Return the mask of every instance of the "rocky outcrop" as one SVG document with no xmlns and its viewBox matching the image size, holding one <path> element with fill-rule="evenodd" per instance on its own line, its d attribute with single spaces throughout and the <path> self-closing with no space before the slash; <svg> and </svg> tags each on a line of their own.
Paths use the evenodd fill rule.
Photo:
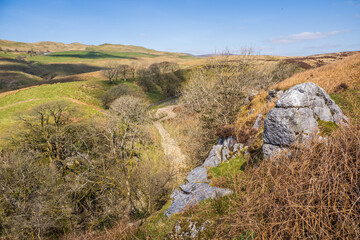
<svg viewBox="0 0 360 240">
<path fill-rule="evenodd" d="M 263 147 L 264 157 L 268 158 L 277 153 L 283 148 L 286 148 L 298 141 L 303 142 L 310 141 L 318 132 L 318 120 L 335 122 L 337 124 L 348 120 L 341 110 L 324 90 L 320 87 L 313 83 L 304 83 L 295 86 L 286 91 L 276 103 L 276 107 L 270 110 L 264 122 L 264 132 L 263 139 L 264 143 Z"/>
<path fill-rule="evenodd" d="M 223 196 L 232 193 L 231 189 L 226 189 L 215 187 L 210 186 L 211 180 L 208 179 L 208 175 L 207 171 L 209 168 L 218 166 L 222 162 L 226 161 L 236 152 L 242 149 L 244 145 L 236 143 L 236 138 L 230 137 L 225 139 L 219 137 L 218 144 L 213 146 L 207 158 L 204 163 L 200 166 L 192 170 L 188 175 L 186 179 L 186 183 L 183 184 L 171 194 L 172 201 L 172 205 L 166 210 L 164 214 L 169 217 L 173 214 L 181 212 L 187 207 L 192 206 L 196 204 L 200 201 L 210 198 L 214 198 Z"/>
</svg>

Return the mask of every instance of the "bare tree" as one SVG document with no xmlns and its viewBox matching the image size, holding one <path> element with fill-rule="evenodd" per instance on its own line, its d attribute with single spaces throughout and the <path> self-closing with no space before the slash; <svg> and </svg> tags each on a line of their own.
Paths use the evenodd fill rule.
<svg viewBox="0 0 360 240">
<path fill-rule="evenodd" d="M 116 70 L 117 68 L 118 74 L 119 75 L 120 75 L 124 81 L 126 81 L 128 74 L 128 73 L 130 70 L 129 66 L 127 65 L 117 65 Z"/>
<path fill-rule="evenodd" d="M 256 72 L 253 65 L 250 64 L 249 57 L 252 51 L 247 51 L 242 55 L 232 59 L 230 54 L 226 53 L 214 57 L 208 60 L 207 64 L 201 68 L 199 68 L 191 73 L 190 79 L 182 89 L 183 99 L 191 111 L 198 112 L 206 123 L 210 123 L 215 126 L 219 126 L 225 124 L 230 124 L 235 118 L 251 89 L 255 88 L 260 80 L 256 76 Z"/>
<path fill-rule="evenodd" d="M 126 187 L 126 192 L 127 206 L 125 210 L 125 215 L 128 215 L 134 206 L 132 199 L 132 193 L 130 180 L 135 169 L 138 163 L 138 159 L 136 156 L 136 149 L 141 138 L 144 139 L 140 124 L 147 120 L 146 105 L 141 99 L 130 96 L 122 96 L 113 102 L 110 108 L 118 114 L 118 118 L 113 118 L 104 126 L 104 138 L 109 148 L 111 157 L 116 161 L 126 179 L 125 183 Z"/>
<path fill-rule="evenodd" d="M 114 62 L 110 62 L 106 64 L 104 69 L 103 70 L 103 74 L 110 83 L 117 80 L 118 76 L 118 70 L 117 68 L 118 64 Z"/>
<path fill-rule="evenodd" d="M 135 79 L 137 72 L 140 67 L 140 64 L 136 62 L 132 62 L 129 66 L 129 70 L 131 74 L 133 80 L 134 79 Z"/>
</svg>

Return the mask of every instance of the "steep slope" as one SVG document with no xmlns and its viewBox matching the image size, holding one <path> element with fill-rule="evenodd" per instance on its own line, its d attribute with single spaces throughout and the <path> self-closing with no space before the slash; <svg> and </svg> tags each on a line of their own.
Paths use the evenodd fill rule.
<svg viewBox="0 0 360 240">
<path fill-rule="evenodd" d="M 310 81 L 320 86 L 325 89 L 329 93 L 335 93 L 340 84 L 346 84 L 352 88 L 359 88 L 360 78 L 360 52 L 344 59 L 337 61 L 332 64 L 326 65 L 321 67 L 297 74 L 274 86 L 276 88 L 282 89 L 286 89 L 294 85 L 305 82 Z"/>
<path fill-rule="evenodd" d="M 274 237 L 277 232 L 282 239 L 289 239 L 285 236 L 304 236 L 311 231 L 310 236 L 326 236 L 330 238 L 332 230 L 337 231 L 336 236 L 357 236 L 359 228 L 352 225 L 360 215 L 351 210 L 357 208 L 357 194 L 348 194 L 347 189 L 354 193 L 353 189 L 358 183 L 340 176 L 355 176 L 359 168 L 352 164 L 358 162 L 359 151 L 357 147 L 359 143 L 358 134 L 360 128 L 334 130 L 334 137 L 329 138 L 329 145 L 315 145 L 314 149 L 301 151 L 294 160 L 282 159 L 287 164 L 278 168 L 278 163 L 270 162 L 266 164 L 259 163 L 264 129 L 262 123 L 271 108 L 275 106 L 276 92 L 270 94 L 266 91 L 259 91 L 241 110 L 235 123 L 239 141 L 249 146 L 248 150 L 249 154 L 243 156 L 246 162 L 246 168 L 236 166 L 233 173 L 225 178 L 224 170 L 214 182 L 214 186 L 228 187 L 235 190 L 235 194 L 228 197 L 201 202 L 196 206 L 187 210 L 182 214 L 173 215 L 170 219 L 162 216 L 169 204 L 165 205 L 159 213 L 148 218 L 135 235 L 136 237 L 147 236 L 154 238 L 161 238 L 172 239 L 196 237 L 202 239 L 252 239 L 262 235 L 266 239 Z M 354 54 L 341 60 L 335 61 L 327 65 L 315 68 L 297 74 L 271 87 L 277 90 L 286 90 L 297 84 L 307 82 L 314 82 L 325 89 L 345 113 L 353 122 L 360 121 L 360 94 L 360 54 Z M 333 220 L 342 222 L 342 228 L 338 228 L 319 218 L 317 214 L 324 214 Z M 302 222 L 301 227 L 294 226 L 286 228 L 282 226 L 289 226 L 294 222 Z M 324 189 L 330 188 L 342 193 L 333 194 Z M 351 199 L 351 204 L 339 205 L 345 199 Z M 306 228 L 316 221 L 318 228 Z M 321 199 L 326 199 L 335 204 L 330 206 Z M 236 160 L 230 160 L 225 166 L 229 167 Z M 338 183 L 346 189 L 335 189 Z M 254 129 L 254 124 L 257 119 L 260 124 Z M 339 176 L 333 179 L 337 182 L 332 184 L 331 176 Z M 267 220 L 277 226 L 267 225 Z M 310 225 L 305 225 L 307 217 Z M 327 212 L 336 208 L 336 212 Z M 227 167 L 225 173 L 231 172 Z M 272 214 L 270 219 L 266 213 Z M 317 158 L 321 161 L 312 161 Z M 340 211 L 345 208 L 347 212 Z M 324 203 L 320 207 L 319 202 Z M 281 212 L 287 212 L 286 216 Z"/>
</svg>

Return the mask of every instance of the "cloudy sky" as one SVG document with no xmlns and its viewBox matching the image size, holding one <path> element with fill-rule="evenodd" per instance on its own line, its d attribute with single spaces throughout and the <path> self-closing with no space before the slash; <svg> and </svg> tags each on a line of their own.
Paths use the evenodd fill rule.
<svg viewBox="0 0 360 240">
<path fill-rule="evenodd" d="M 88 44 L 117 43 L 131 45 L 138 45 L 157 50 L 183 52 L 195 54 L 205 54 L 219 52 L 228 49 L 235 52 L 243 48 L 253 48 L 257 53 L 265 54 L 294 56 L 343 51 L 360 50 L 360 0 L 288 0 L 284 1 L 258 0 L 151 0 L 95 0 L 0 0 L 0 39 L 26 42 L 49 41 L 55 41 L 67 43 L 76 42 Z"/>
</svg>

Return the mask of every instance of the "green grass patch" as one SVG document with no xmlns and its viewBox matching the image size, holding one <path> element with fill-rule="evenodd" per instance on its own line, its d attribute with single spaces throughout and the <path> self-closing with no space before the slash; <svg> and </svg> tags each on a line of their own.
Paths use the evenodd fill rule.
<svg viewBox="0 0 360 240">
<path fill-rule="evenodd" d="M 198 57 L 187 55 L 181 55 L 183 56 L 179 56 L 179 58 L 186 59 L 198 59 Z"/>
<path fill-rule="evenodd" d="M 158 91 L 148 92 L 145 93 L 147 98 L 149 99 L 151 103 L 155 103 L 160 101 L 165 99 L 164 98 L 164 97 L 160 91 L 161 90 L 156 90 Z"/>
<path fill-rule="evenodd" d="M 5 53 L 4 51 L 0 51 L 0 58 L 14 58 L 15 55 L 11 52 L 7 52 Z"/>
<path fill-rule="evenodd" d="M 165 204 L 161 210 L 147 218 L 143 225 L 140 228 L 136 234 L 136 236 L 140 239 L 146 239 L 147 237 L 151 237 L 151 239 L 164 239 L 172 230 L 177 221 L 180 219 L 180 215 L 173 215 L 170 219 L 164 215 L 164 213 L 170 206 L 172 201 L 168 201 L 167 204 Z"/>
<path fill-rule="evenodd" d="M 331 121 L 328 121 L 318 120 L 318 126 L 320 131 L 320 135 L 323 136 L 327 136 L 331 135 L 332 132 L 338 128 L 338 125 L 335 123 Z"/>
<path fill-rule="evenodd" d="M 227 161 L 222 163 L 216 167 L 209 169 L 209 175 L 211 178 L 226 177 L 230 178 L 242 172 L 246 162 L 243 156 L 236 156 L 236 157 Z"/>
<path fill-rule="evenodd" d="M 330 95 L 332 99 L 336 102 L 345 114 L 347 116 L 356 121 L 360 121 L 360 91 L 355 89 L 347 89 L 347 90 L 341 93 L 332 94 Z"/>
<path fill-rule="evenodd" d="M 55 99 L 65 97 L 72 98 L 83 102 L 89 104 L 97 106 L 102 106 L 97 98 L 101 92 L 104 92 L 106 85 L 102 84 L 102 82 L 86 81 L 80 81 L 76 82 L 60 83 L 48 85 L 43 85 L 23 90 L 20 91 L 14 94 L 9 94 L 4 97 L 0 98 L 0 107 L 31 99 Z"/>
<path fill-rule="evenodd" d="M 84 112 L 84 117 L 96 114 L 101 114 L 98 109 L 101 105 L 99 99 L 100 95 L 104 93 L 108 87 L 103 81 L 81 81 L 77 82 L 61 83 L 49 85 L 42 85 L 40 86 L 22 90 L 13 94 L 10 94 L 0 98 L 0 132 L 9 127 L 16 122 L 16 115 L 21 112 L 26 111 L 44 103 L 59 100 L 64 100 L 80 107 Z M 83 104 L 79 104 L 78 100 Z"/>
</svg>

